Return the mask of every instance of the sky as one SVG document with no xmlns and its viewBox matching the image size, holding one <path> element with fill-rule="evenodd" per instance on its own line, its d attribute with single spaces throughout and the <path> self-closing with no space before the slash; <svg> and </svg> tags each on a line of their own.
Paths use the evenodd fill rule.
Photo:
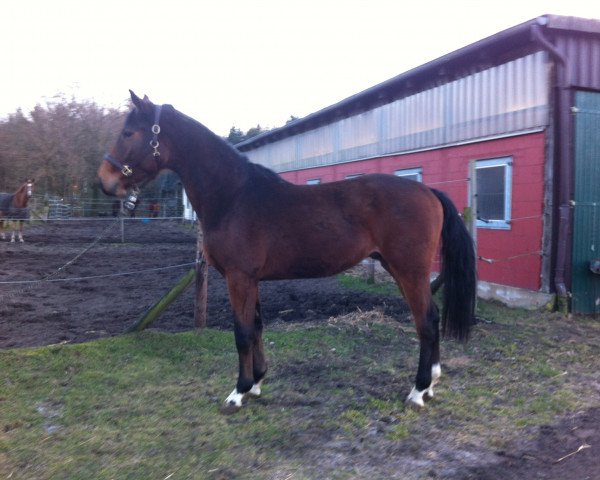
<svg viewBox="0 0 600 480">
<path fill-rule="evenodd" d="M 307 0 L 297 1 L 275 0 L 101 0 L 23 0 L 2 2 L 0 9 L 0 64 L 3 72 L 0 93 L 0 119 L 20 109 L 26 114 L 37 104 L 44 105 L 58 95 L 93 101 L 105 107 L 126 107 L 130 88 L 138 95 L 147 94 L 154 103 L 168 103 L 199 121 L 219 135 L 227 135 L 232 125 L 244 131 L 259 124 L 266 129 L 281 126 L 292 116 L 303 117 L 425 63 L 491 35 L 547 13 L 600 19 L 600 1 L 588 0 L 505 0 L 500 2 L 461 0 Z"/>
</svg>

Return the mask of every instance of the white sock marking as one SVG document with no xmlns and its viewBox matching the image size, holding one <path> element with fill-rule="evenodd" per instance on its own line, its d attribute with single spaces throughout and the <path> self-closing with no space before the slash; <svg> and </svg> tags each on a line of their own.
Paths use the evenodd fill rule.
<svg viewBox="0 0 600 480">
<path fill-rule="evenodd" d="M 434 396 L 433 386 L 438 383 L 441 376 L 441 367 L 439 363 L 437 363 L 432 365 L 432 381 L 429 387 L 426 391 L 426 394 L 429 399 L 433 398 Z"/>
<path fill-rule="evenodd" d="M 243 394 L 239 393 L 238 393 L 237 389 L 234 389 L 228 397 L 226 398 L 225 403 L 227 405 L 235 406 L 239 408 L 242 406 Z"/>
<path fill-rule="evenodd" d="M 439 379 L 441 376 L 441 367 L 440 363 L 437 363 L 432 365 L 432 384 L 434 384 L 438 383 Z"/>
<path fill-rule="evenodd" d="M 260 397 L 261 393 L 261 388 L 263 380 L 258 381 L 260 382 L 254 384 L 248 393 L 249 396 L 254 397 Z"/>
</svg>

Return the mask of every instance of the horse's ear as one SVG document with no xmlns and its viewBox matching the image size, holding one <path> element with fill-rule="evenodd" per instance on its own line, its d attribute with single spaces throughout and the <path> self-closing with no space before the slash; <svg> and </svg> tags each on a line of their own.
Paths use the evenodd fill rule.
<svg viewBox="0 0 600 480">
<path fill-rule="evenodd" d="M 154 110 L 154 106 L 146 94 L 142 100 L 131 90 L 130 91 L 131 99 L 133 103 L 142 113 L 151 114 Z"/>
<path fill-rule="evenodd" d="M 140 108 L 142 101 L 132 90 L 129 90 L 132 102 L 136 107 Z"/>
</svg>

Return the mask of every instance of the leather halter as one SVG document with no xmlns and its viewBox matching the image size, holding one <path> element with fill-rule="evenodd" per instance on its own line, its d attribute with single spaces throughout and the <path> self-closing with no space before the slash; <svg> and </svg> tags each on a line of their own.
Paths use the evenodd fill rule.
<svg viewBox="0 0 600 480">
<path fill-rule="evenodd" d="M 162 107 L 162 105 L 156 105 L 155 110 L 155 116 L 154 123 L 151 128 L 153 134 L 153 138 L 149 143 L 153 150 L 153 156 L 158 160 L 160 153 L 158 149 L 159 145 L 158 136 L 160 132 L 160 127 L 159 123 Z M 122 175 L 126 177 L 133 175 L 133 170 L 132 166 L 123 163 L 107 152 L 104 156 L 104 160 L 108 161 L 112 166 L 121 171 Z"/>
</svg>

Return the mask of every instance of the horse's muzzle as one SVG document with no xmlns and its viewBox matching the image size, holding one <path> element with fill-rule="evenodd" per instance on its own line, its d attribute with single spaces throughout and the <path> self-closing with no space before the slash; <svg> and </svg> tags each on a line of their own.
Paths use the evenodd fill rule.
<svg viewBox="0 0 600 480">
<path fill-rule="evenodd" d="M 103 161 L 100 166 L 97 173 L 100 183 L 102 191 L 107 195 L 112 196 L 123 197 L 127 194 L 127 190 L 121 183 L 121 177 L 120 172 L 116 174 L 114 170 L 109 165 L 107 161 Z"/>
</svg>

